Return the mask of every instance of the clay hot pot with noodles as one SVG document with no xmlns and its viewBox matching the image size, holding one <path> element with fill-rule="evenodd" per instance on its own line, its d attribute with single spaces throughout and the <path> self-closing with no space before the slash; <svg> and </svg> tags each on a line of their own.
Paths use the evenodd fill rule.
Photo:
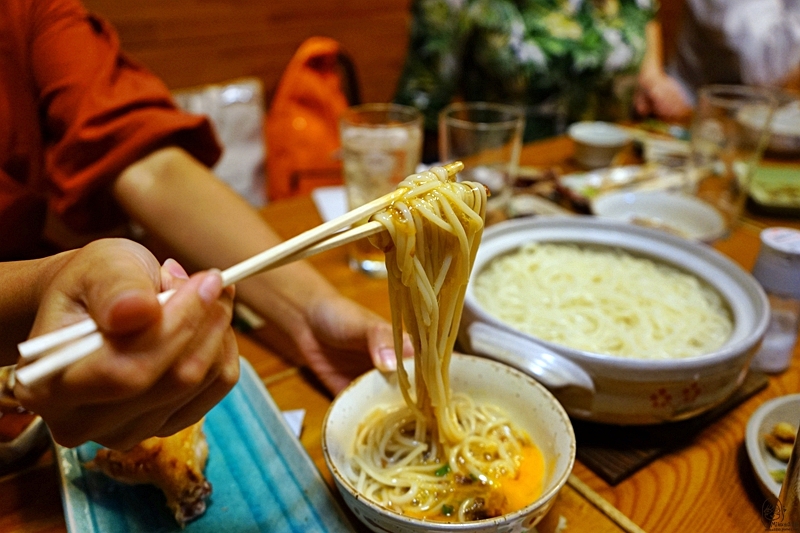
<svg viewBox="0 0 800 533">
<path fill-rule="evenodd" d="M 477 255 L 466 297 L 458 339 L 463 350 L 504 362 L 531 375 L 553 392 L 571 416 L 581 419 L 612 424 L 652 424 L 685 419 L 709 410 L 729 397 L 745 379 L 749 363 L 767 328 L 769 317 L 769 305 L 764 291 L 751 275 L 735 263 L 710 247 L 656 230 L 616 221 L 583 217 L 554 217 L 509 221 L 487 228 Z M 475 280 L 493 259 L 535 241 L 611 247 L 674 266 L 703 280 L 720 294 L 732 317 L 733 329 L 726 342 L 709 353 L 680 359 L 650 359 L 622 357 L 576 349 L 543 340 L 501 321 L 488 313 L 475 294 Z"/>
</svg>

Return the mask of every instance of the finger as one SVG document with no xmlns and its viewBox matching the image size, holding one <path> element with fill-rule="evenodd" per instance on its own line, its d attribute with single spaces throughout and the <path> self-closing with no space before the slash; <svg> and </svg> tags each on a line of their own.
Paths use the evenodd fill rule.
<svg viewBox="0 0 800 533">
<path fill-rule="evenodd" d="M 99 264 L 85 270 L 81 282 L 82 289 L 86 296 L 85 303 L 87 310 L 103 332 L 116 335 L 123 335 L 138 331 L 158 321 L 161 315 L 161 306 L 155 297 L 160 290 L 160 270 L 157 262 L 150 252 L 134 242 L 123 240 L 112 241 L 97 241 L 96 246 L 87 247 L 91 260 L 96 259 Z"/>
<path fill-rule="evenodd" d="M 165 291 L 178 288 L 183 282 L 188 280 L 189 276 L 181 265 L 173 259 L 169 258 L 163 264 L 160 270 L 161 278 L 161 291 Z"/>
<path fill-rule="evenodd" d="M 222 375 L 208 388 L 173 414 L 157 433 L 156 436 L 165 437 L 171 435 L 197 422 L 226 396 L 238 381 L 239 371 L 237 357 L 237 364 L 235 370 Z"/>
<path fill-rule="evenodd" d="M 108 331 L 114 329 L 116 316 L 121 316 L 128 326 L 135 328 L 157 319 L 160 313 L 160 306 L 155 298 L 158 287 L 158 262 L 146 249 L 135 243 L 122 239 L 105 239 L 91 243 L 83 248 L 69 253 L 69 258 L 55 274 L 41 300 L 30 336 L 34 337 L 79 321 L 89 316 L 97 322 L 101 330 Z"/>
<path fill-rule="evenodd" d="M 61 375 L 56 376 L 47 383 L 48 391 L 40 391 L 43 397 L 65 398 L 69 404 L 100 403 L 139 396 L 154 386 L 177 361 L 184 357 L 206 337 L 216 335 L 216 340 L 229 326 L 232 310 L 232 303 L 228 297 L 213 299 L 221 294 L 221 283 L 218 272 L 198 274 L 185 283 L 165 305 L 162 322 L 132 337 L 106 338 L 104 345 L 101 349 L 66 369 Z M 207 278 L 217 278 L 209 283 L 205 286 Z"/>
<path fill-rule="evenodd" d="M 372 327 L 368 335 L 368 345 L 371 358 L 375 367 L 382 371 L 386 372 L 395 371 L 397 368 L 397 358 L 394 343 L 394 336 L 391 325 L 387 323 L 381 323 Z"/>
<path fill-rule="evenodd" d="M 225 381 L 233 380 L 232 387 L 238 379 L 238 346 L 228 319 L 224 318 L 204 328 L 207 334 L 198 338 L 202 341 L 189 349 L 190 355 L 178 361 L 148 393 L 147 403 L 156 406 L 174 404 L 177 410 L 179 398 L 184 403 L 204 389 L 213 381 L 221 379 Z"/>
<path fill-rule="evenodd" d="M 167 434 L 163 428 L 168 424 L 172 433 L 192 423 L 189 419 L 197 420 L 227 394 L 238 380 L 239 361 L 234 339 L 225 354 L 235 354 L 225 357 L 220 365 L 209 373 L 203 383 L 191 390 L 178 391 L 167 377 L 156 388 L 161 390 L 140 399 L 96 405 L 83 405 L 66 412 L 51 413 L 47 404 L 40 413 L 48 423 L 55 440 L 65 446 L 74 447 L 91 440 L 116 449 L 126 449 L 143 439 L 158 435 L 163 436 Z"/>
<path fill-rule="evenodd" d="M 638 115 L 643 116 L 648 116 L 652 111 L 652 107 L 648 97 L 644 93 L 640 91 L 635 94 L 634 99 L 634 107 Z"/>
<path fill-rule="evenodd" d="M 84 420 L 91 419 L 92 423 L 86 432 L 73 434 L 72 441 L 80 443 L 90 439 L 115 448 L 124 448 L 133 444 L 139 440 L 153 436 L 167 436 L 196 422 L 220 401 L 237 384 L 239 377 L 239 358 L 235 338 L 231 332 L 219 365 L 209 372 L 202 384 L 188 391 L 179 393 L 167 377 L 157 386 L 160 390 L 148 395 L 147 402 L 132 401 L 92 408 L 81 408 L 82 414 L 77 419 Z M 149 405 L 143 414 L 143 403 Z M 160 398 L 151 404 L 152 398 Z"/>
<path fill-rule="evenodd" d="M 128 450 L 144 440 L 155 436 L 157 431 L 169 420 L 170 412 L 167 408 L 159 411 L 150 411 L 122 424 L 116 426 L 112 429 L 108 428 L 102 433 L 95 432 L 88 437 L 84 434 L 82 442 L 93 441 L 108 448 L 119 450 Z M 92 428 L 100 427 L 96 425 Z"/>
</svg>

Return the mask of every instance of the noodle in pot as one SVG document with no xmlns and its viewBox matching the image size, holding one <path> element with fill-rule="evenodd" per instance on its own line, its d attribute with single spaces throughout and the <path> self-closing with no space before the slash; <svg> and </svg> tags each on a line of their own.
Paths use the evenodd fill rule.
<svg viewBox="0 0 800 533">
<path fill-rule="evenodd" d="M 623 249 L 565 243 L 530 243 L 512 252 L 494 259 L 475 279 L 474 293 L 484 310 L 504 323 L 543 340 L 590 352 L 640 359 L 663 359 L 686 358 L 709 353 L 718 348 L 730 337 L 734 326 L 731 314 L 719 293 L 704 281 L 671 265 L 631 254 Z"/>
<path fill-rule="evenodd" d="M 410 176 L 397 187 L 408 191 L 388 209 L 372 217 L 387 228 L 372 242 L 385 250 L 400 387 L 405 404 L 379 407 L 367 415 L 358 430 L 348 475 L 360 494 L 397 512 L 418 518 L 458 522 L 498 516 L 524 507 L 541 494 L 544 470 L 543 458 L 526 433 L 516 429 L 500 408 L 476 404 L 467 394 L 451 392 L 448 369 L 458 329 L 466 288 L 484 225 L 486 192 L 482 184 L 450 181 L 444 168 L 435 167 L 430 171 Z M 413 387 L 401 361 L 403 327 L 411 337 L 415 350 L 415 377 Z"/>
</svg>

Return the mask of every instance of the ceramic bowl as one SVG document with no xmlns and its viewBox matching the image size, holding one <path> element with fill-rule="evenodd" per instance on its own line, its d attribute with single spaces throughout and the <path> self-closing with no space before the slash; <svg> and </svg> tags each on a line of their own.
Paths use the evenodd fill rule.
<svg viewBox="0 0 800 533">
<path fill-rule="evenodd" d="M 750 361 L 766 330 L 769 320 L 769 305 L 764 291 L 752 276 L 735 263 L 712 248 L 662 231 L 618 221 L 587 216 L 522 219 L 496 224 L 486 229 L 473 268 L 473 280 L 493 258 L 512 251 L 529 242 L 564 242 L 615 247 L 673 265 L 706 281 L 723 297 L 734 319 L 734 327 L 730 338 L 718 349 L 705 355 L 675 360 L 654 360 L 623 358 L 575 349 L 538 339 L 498 320 L 485 311 L 474 294 L 473 283 L 468 286 L 459 335 L 461 349 L 510 364 L 532 375 L 552 391 L 571 416 L 592 421 L 624 425 L 661 423 L 693 417 L 718 405 L 733 393 L 744 380 Z"/>
<path fill-rule="evenodd" d="M 658 191 L 639 191 L 637 192 L 619 192 L 603 194 L 592 202 L 591 207 L 595 215 L 664 230 L 689 239 L 705 242 L 712 242 L 726 233 L 725 222 L 721 214 L 708 204 L 693 196 L 676 192 Z"/>
<path fill-rule="evenodd" d="M 503 532 L 520 533 L 530 531 L 549 510 L 572 470 L 576 449 L 575 436 L 567 414 L 555 398 L 541 385 L 524 373 L 489 359 L 455 353 L 451 359 L 450 374 L 452 391 L 467 392 L 478 402 L 490 403 L 502 408 L 517 425 L 528 433 L 542 452 L 546 463 L 547 474 L 542 495 L 525 508 L 501 517 L 457 524 L 426 521 L 403 516 L 370 501 L 358 493 L 345 474 L 350 468 L 348 456 L 353 447 L 356 429 L 366 414 L 378 404 L 401 404 L 403 400 L 395 375 L 385 375 L 374 369 L 356 380 L 336 397 L 329 409 L 324 420 L 322 440 L 325 459 L 337 486 L 347 505 L 360 520 L 373 531 L 381 533 L 418 533 L 451 531 L 477 533 Z M 413 377 L 413 360 L 405 364 Z"/>
<path fill-rule="evenodd" d="M 572 124 L 568 129 L 568 135 L 573 140 L 575 147 L 574 159 L 582 166 L 589 169 L 605 167 L 609 166 L 614 158 L 631 140 L 629 135 L 621 128 L 611 123 L 596 121 L 585 121 Z"/>
<path fill-rule="evenodd" d="M 770 433 L 776 424 L 780 422 L 787 422 L 797 427 L 800 423 L 800 394 L 792 394 L 772 399 L 761 405 L 751 416 L 746 427 L 745 440 L 746 450 L 760 488 L 767 499 L 773 501 L 778 498 L 781 486 L 769 473 L 774 470 L 785 469 L 787 464 L 777 459 L 767 450 L 764 439 L 764 435 Z"/>
</svg>

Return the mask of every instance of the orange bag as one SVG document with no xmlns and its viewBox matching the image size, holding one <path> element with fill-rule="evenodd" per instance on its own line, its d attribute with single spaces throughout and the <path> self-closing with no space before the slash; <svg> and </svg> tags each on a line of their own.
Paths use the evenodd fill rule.
<svg viewBox="0 0 800 533">
<path fill-rule="evenodd" d="M 353 75 L 351 64 L 337 41 L 324 37 L 311 37 L 300 46 L 288 65 L 278 85 L 267 117 L 266 135 L 268 151 L 267 164 L 267 193 L 270 201 L 308 193 L 317 186 L 342 184 L 342 165 L 339 157 L 340 141 L 337 120 L 350 103 L 343 90 L 353 79 L 343 79 L 342 59 L 346 58 L 346 65 L 350 65 L 349 74 Z"/>
</svg>

